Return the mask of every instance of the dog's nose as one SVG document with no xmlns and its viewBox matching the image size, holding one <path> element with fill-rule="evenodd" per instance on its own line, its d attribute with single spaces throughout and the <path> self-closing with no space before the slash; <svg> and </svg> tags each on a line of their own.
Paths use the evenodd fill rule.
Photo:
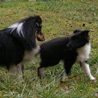
<svg viewBox="0 0 98 98">
<path fill-rule="evenodd" d="M 42 40 L 45 41 L 45 38 Z"/>
</svg>

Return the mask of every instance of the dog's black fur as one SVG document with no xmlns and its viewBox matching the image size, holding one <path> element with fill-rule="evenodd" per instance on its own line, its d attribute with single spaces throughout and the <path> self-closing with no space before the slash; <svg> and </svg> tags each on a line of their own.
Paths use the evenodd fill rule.
<svg viewBox="0 0 98 98">
<path fill-rule="evenodd" d="M 63 60 L 64 62 L 64 66 L 66 74 L 66 75 L 70 75 L 69 74 L 71 71 L 72 66 L 75 62 L 77 60 L 77 56 L 79 55 L 77 51 L 77 49 L 78 49 L 86 45 L 87 44 L 89 44 L 89 33 L 88 35 L 89 31 L 87 30 L 82 31 L 80 30 L 75 30 L 73 34 L 71 35 L 73 36 L 64 37 L 56 38 L 44 43 L 41 45 L 40 58 L 41 58 L 40 67 L 38 69 L 38 75 L 41 79 L 41 72 L 42 74 L 41 69 L 43 68 L 47 68 L 47 67 L 56 65 L 61 61 L 59 60 Z M 87 62 L 88 58 L 84 61 Z M 78 61 L 81 62 L 82 62 L 82 60 Z"/>
<path fill-rule="evenodd" d="M 15 65 L 16 65 L 16 66 L 22 62 L 25 54 L 25 51 L 30 52 L 37 47 L 36 39 L 40 40 L 44 40 L 44 37 L 41 31 L 42 23 L 42 19 L 38 16 L 33 16 L 26 18 L 20 21 L 15 24 L 14 24 L 9 27 L 2 30 L 0 30 L 0 65 L 2 66 L 6 66 L 8 69 L 9 71 L 10 66 Z M 27 54 L 28 56 L 28 53 Z"/>
</svg>

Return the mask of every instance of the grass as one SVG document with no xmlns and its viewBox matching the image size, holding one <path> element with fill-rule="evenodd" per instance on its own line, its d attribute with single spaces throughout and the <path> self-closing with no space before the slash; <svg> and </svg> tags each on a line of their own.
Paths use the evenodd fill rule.
<svg viewBox="0 0 98 98">
<path fill-rule="evenodd" d="M 42 30 L 44 33 L 46 40 L 46 41 L 56 37 L 67 36 L 72 34 L 73 30 L 78 29 L 83 29 L 81 30 L 89 29 L 90 31 L 90 36 L 91 40 L 92 48 L 90 59 L 89 61 L 92 74 L 96 77 L 97 81 L 98 79 L 98 31 L 97 33 L 98 25 L 98 0 L 62 0 L 64 1 L 58 0 L 60 1 L 42 2 L 43 1 L 35 2 L 18 2 L 20 1 L 14 2 L 0 2 L 0 29 L 2 29 L 18 21 L 23 18 L 33 15 L 40 15 L 43 20 L 43 26 Z M 78 64 L 73 65 L 72 73 L 69 78 L 69 79 L 66 80 L 67 85 L 69 86 L 69 90 L 64 90 L 60 84 L 60 78 L 63 74 L 64 73 L 63 64 L 62 62 L 56 66 L 51 68 L 47 68 L 46 71 L 46 78 L 41 80 L 37 77 L 37 69 L 39 65 L 39 55 L 36 59 L 29 64 L 26 65 L 25 75 L 23 79 L 19 80 L 16 76 L 12 76 L 12 74 L 8 72 L 5 68 L 0 68 L 0 98 L 95 98 L 94 94 L 98 91 L 98 80 L 96 83 L 92 81 L 91 81 L 86 77 Z M 85 24 L 85 26 L 82 25 Z M 3 81 L 2 79 L 3 76 Z"/>
</svg>

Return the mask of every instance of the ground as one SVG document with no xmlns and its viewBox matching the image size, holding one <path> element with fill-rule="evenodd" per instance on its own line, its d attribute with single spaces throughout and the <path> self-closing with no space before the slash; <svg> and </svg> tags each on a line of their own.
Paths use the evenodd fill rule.
<svg viewBox="0 0 98 98">
<path fill-rule="evenodd" d="M 14 2 L 0 2 L 0 29 L 7 27 L 23 18 L 34 15 L 40 15 L 43 21 L 43 26 L 42 30 L 45 36 L 46 41 L 56 37 L 67 36 L 72 34 L 74 29 L 80 29 L 84 30 L 86 29 L 90 30 L 90 37 L 92 46 L 92 50 L 90 56 L 90 60 L 89 60 L 92 76 L 96 77 L 97 81 L 96 82 L 90 81 L 88 77 L 86 77 L 84 73 L 78 64 L 74 64 L 73 68 L 72 69 L 72 73 L 69 78 L 64 83 L 60 82 L 60 78 L 64 72 L 63 65 L 62 61 L 56 66 L 51 68 L 47 68 L 46 71 L 46 78 L 41 80 L 37 77 L 37 69 L 39 65 L 40 60 L 38 55 L 31 63 L 30 63 L 26 65 L 25 73 L 24 78 L 20 80 L 16 77 L 11 77 L 12 74 L 8 72 L 5 68 L 0 67 L 0 98 L 95 98 L 96 95 L 97 97 L 98 88 L 98 0 L 59 0 L 56 2 L 52 2 L 54 1 L 48 2 L 40 2 L 42 1 L 34 2 L 18 2 L 20 1 Z"/>
</svg>

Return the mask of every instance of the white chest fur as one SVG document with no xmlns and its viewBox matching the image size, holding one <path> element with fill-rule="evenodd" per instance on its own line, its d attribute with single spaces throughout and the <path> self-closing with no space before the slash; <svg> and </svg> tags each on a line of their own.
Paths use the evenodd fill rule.
<svg viewBox="0 0 98 98">
<path fill-rule="evenodd" d="M 38 44 L 36 48 L 35 48 L 31 51 L 25 51 L 24 54 L 23 62 L 21 63 L 24 63 L 32 61 L 37 53 L 39 52 L 40 48 L 40 46 Z"/>
<path fill-rule="evenodd" d="M 86 44 L 86 45 L 78 49 L 77 50 L 78 56 L 77 57 L 77 61 L 80 62 L 81 60 L 81 62 L 85 61 L 89 59 L 89 56 L 91 48 L 91 44 L 89 43 Z"/>
</svg>

